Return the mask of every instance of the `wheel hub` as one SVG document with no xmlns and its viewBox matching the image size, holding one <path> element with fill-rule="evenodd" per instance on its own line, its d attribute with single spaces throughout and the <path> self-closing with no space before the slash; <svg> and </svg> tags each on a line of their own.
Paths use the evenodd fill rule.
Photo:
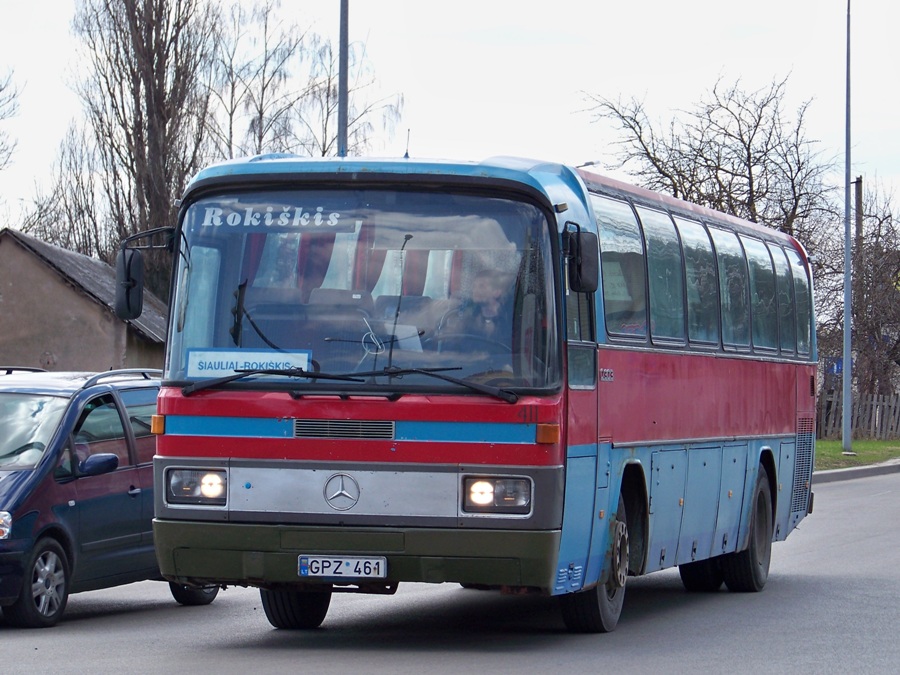
<svg viewBox="0 0 900 675">
<path fill-rule="evenodd" d="M 613 567 L 611 577 L 612 584 L 617 588 L 623 588 L 626 583 L 628 569 L 629 547 L 627 528 L 624 522 L 618 521 L 613 532 L 613 542 L 612 559 Z"/>
</svg>

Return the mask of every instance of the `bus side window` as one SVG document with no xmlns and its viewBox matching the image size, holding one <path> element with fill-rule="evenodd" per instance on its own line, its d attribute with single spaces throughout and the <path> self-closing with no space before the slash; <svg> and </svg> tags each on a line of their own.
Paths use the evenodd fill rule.
<svg viewBox="0 0 900 675">
<path fill-rule="evenodd" d="M 797 350 L 799 354 L 806 355 L 810 354 L 811 331 L 811 298 L 810 285 L 805 266 L 796 251 L 788 249 L 784 251 L 788 257 L 793 277 L 796 303 L 797 335 Z"/>
<path fill-rule="evenodd" d="M 739 348 L 750 348 L 750 338 L 749 287 L 747 265 L 742 246 L 734 233 L 710 227 L 709 230 L 715 245 L 718 265 L 721 311 L 723 345 Z"/>
<path fill-rule="evenodd" d="M 625 202 L 592 195 L 592 202 L 599 226 L 604 313 L 608 332 L 614 335 L 637 337 L 646 337 L 647 331 L 646 280 L 644 246 L 640 228 L 631 206 Z"/>
<path fill-rule="evenodd" d="M 647 249 L 651 340 L 684 344 L 685 337 L 684 275 L 681 249 L 675 228 L 668 214 L 659 211 L 638 207 L 637 211 L 642 223 Z"/>
<path fill-rule="evenodd" d="M 749 266 L 752 322 L 752 335 L 754 348 L 775 351 L 778 347 L 775 274 L 768 250 L 762 241 L 741 236 L 741 240 L 745 249 Z"/>
<path fill-rule="evenodd" d="M 689 341 L 693 344 L 719 345 L 719 300 L 715 257 L 709 237 L 704 227 L 699 223 L 676 217 L 675 222 L 681 237 L 684 254 L 687 306 L 688 330 Z"/>
<path fill-rule="evenodd" d="M 794 307 L 794 292 L 792 276 L 784 251 L 781 247 L 769 244 L 769 248 L 775 265 L 776 277 L 776 285 L 778 308 L 779 342 L 781 352 L 790 355 L 796 354 L 796 313 Z"/>
</svg>

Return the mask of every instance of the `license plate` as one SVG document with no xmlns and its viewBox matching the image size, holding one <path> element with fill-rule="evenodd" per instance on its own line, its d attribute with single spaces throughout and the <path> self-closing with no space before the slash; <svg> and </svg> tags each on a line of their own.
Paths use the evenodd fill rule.
<svg viewBox="0 0 900 675">
<path fill-rule="evenodd" d="M 313 556 L 300 555 L 298 559 L 298 575 L 304 577 L 337 577 L 360 578 L 386 578 L 386 558 L 382 557 Z"/>
</svg>

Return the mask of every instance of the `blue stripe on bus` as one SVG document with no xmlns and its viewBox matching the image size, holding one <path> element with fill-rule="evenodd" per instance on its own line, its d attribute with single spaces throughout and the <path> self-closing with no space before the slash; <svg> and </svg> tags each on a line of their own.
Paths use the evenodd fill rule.
<svg viewBox="0 0 900 675">
<path fill-rule="evenodd" d="M 474 442 L 506 444 L 534 443 L 536 436 L 535 424 L 478 423 L 452 422 L 415 422 L 405 421 L 396 423 L 394 440 L 424 442 Z M 292 438 L 294 434 L 293 419 L 279 418 L 209 417 L 198 416 L 166 416 L 166 435 L 230 437 L 274 438 Z"/>
</svg>

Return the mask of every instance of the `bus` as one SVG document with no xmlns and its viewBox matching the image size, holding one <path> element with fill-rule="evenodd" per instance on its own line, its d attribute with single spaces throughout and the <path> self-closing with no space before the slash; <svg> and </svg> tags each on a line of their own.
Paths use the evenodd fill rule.
<svg viewBox="0 0 900 675">
<path fill-rule="evenodd" d="M 117 314 L 126 319 L 140 315 L 144 249 L 167 247 L 174 257 L 166 361 L 153 429 L 156 435 L 154 536 L 161 573 L 178 584 L 258 587 L 268 621 L 277 628 L 312 629 L 324 622 L 334 592 L 393 594 L 401 582 L 454 583 L 466 588 L 557 596 L 563 620 L 571 632 L 611 632 L 619 622 L 628 578 L 677 566 L 687 591 L 761 591 L 768 577 L 772 544 L 785 538 L 812 509 L 816 355 L 811 273 L 803 247 L 787 234 L 577 168 L 514 157 L 480 162 L 303 158 L 280 155 L 225 162 L 200 171 L 183 193 L 176 226 L 125 239 L 117 258 Z"/>
</svg>

